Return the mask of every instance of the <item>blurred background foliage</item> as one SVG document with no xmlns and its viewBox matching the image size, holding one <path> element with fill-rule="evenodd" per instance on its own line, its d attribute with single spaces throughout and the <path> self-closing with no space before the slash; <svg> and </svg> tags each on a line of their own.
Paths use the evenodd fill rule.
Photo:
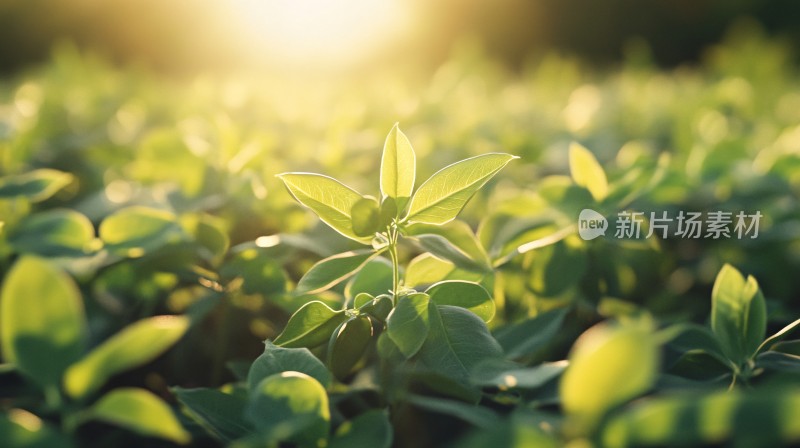
<svg viewBox="0 0 800 448">
<path fill-rule="evenodd" d="M 1 0 L 0 17 L 0 175 L 13 176 L 43 167 L 73 174 L 66 186 L 41 201 L 0 200 L 0 270 L 5 273 L 17 255 L 28 252 L 50 257 L 78 278 L 94 345 L 135 320 L 162 313 L 185 313 L 197 320 L 186 338 L 156 364 L 119 376 L 108 387 L 143 385 L 168 397 L 167 385 L 215 386 L 231 379 L 263 350 L 262 340 L 276 337 L 289 315 L 308 299 L 290 294 L 294 283 L 316 260 L 352 247 L 297 205 L 274 176 L 284 171 L 311 171 L 332 175 L 365 194 L 373 194 L 385 132 L 397 121 L 415 146 L 420 180 L 455 160 L 496 150 L 521 156 L 468 205 L 461 217 L 476 231 L 503 217 L 543 218 L 550 224 L 570 224 L 592 199 L 568 185 L 568 144 L 577 140 L 595 153 L 613 183 L 642 193 L 628 208 L 643 211 L 759 211 L 764 215 L 758 239 L 616 241 L 608 238 L 585 243 L 575 236 L 513 259 L 491 283 L 500 311 L 490 327 L 497 328 L 567 304 L 584 306 L 568 331 L 535 360 L 562 360 L 576 335 L 601 318 L 644 307 L 663 322 L 705 321 L 714 277 L 726 261 L 757 277 L 767 299 L 771 334 L 800 313 L 800 237 L 800 80 L 797 59 L 800 4 L 788 1 L 607 1 L 389 2 L 370 28 L 358 14 L 331 24 L 323 2 L 298 2 L 323 9 L 320 14 L 256 7 L 244 0 L 237 10 L 219 1 L 101 1 Z M 99 251 L 94 232 L 77 242 L 77 255 L 56 235 L 52 244 L 24 234 L 33 216 L 67 207 L 87 217 L 108 251 Z M 167 214 L 118 218 L 142 220 L 147 245 L 114 245 L 116 229 L 100 225 L 129 206 L 148 206 Z M 318 18 L 277 36 L 269 20 L 297 16 Z M 4 372 L 0 396 L 26 396 L 22 379 Z M 320 297 L 339 306 L 348 292 L 340 288 Z M 555 227 L 545 226 L 524 236 L 544 236 Z M 411 247 L 401 255 L 408 261 L 417 254 Z M 242 16 L 264 19 L 253 27 Z M 646 188 L 658 166 L 662 175 Z M 489 247 L 493 234 L 478 235 Z"/>
</svg>

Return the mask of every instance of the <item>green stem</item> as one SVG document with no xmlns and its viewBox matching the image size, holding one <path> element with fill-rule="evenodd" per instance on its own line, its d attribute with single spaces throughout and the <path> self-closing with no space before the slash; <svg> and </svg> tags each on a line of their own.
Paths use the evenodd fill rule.
<svg viewBox="0 0 800 448">
<path fill-rule="evenodd" d="M 397 251 L 398 233 L 394 226 L 389 229 L 389 242 L 388 249 L 392 264 L 393 281 L 392 292 L 392 299 L 393 305 L 396 305 L 400 286 L 399 259 Z"/>
</svg>

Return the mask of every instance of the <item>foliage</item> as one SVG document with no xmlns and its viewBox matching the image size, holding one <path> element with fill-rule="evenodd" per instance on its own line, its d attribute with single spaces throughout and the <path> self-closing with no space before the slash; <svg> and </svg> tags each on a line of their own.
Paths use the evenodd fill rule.
<svg viewBox="0 0 800 448">
<path fill-rule="evenodd" d="M 133 70 L 120 71 L 64 48 L 50 64 L 0 87 L 0 349 L 0 432 L 9 446 L 269 446 L 284 443 L 306 446 L 612 446 L 797 443 L 798 328 L 797 229 L 799 85 L 782 49 L 753 35 L 712 49 L 704 66 L 662 73 L 639 58 L 605 75 L 588 73 L 578 62 L 553 56 L 511 75 L 470 49 L 454 57 L 424 86 L 389 75 L 331 92 L 289 82 L 203 79 L 180 84 Z M 758 238 L 699 239 L 661 238 L 581 240 L 575 219 L 587 207 L 612 221 L 620 211 L 760 211 L 764 217 Z"/>
</svg>

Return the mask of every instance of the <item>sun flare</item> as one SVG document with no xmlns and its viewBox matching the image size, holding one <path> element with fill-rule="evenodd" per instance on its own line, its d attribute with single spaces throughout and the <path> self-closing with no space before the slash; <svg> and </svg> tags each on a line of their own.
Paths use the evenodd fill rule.
<svg viewBox="0 0 800 448">
<path fill-rule="evenodd" d="M 302 63 L 349 63 L 373 53 L 397 37 L 405 24 L 405 12 L 399 0 L 235 0 L 236 9 L 244 28 L 242 31 L 252 37 L 252 42 L 256 48 L 266 50 L 269 57 L 284 61 Z"/>
</svg>

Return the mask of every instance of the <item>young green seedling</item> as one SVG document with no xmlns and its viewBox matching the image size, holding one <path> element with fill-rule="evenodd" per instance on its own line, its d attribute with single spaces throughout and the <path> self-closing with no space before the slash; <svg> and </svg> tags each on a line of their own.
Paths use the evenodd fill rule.
<svg viewBox="0 0 800 448">
<path fill-rule="evenodd" d="M 483 320 L 489 320 L 494 314 L 494 303 L 489 293 L 477 283 L 459 281 L 439 282 L 423 292 L 407 288 L 401 283 L 398 247 L 402 237 L 406 236 L 419 242 L 424 247 L 441 247 L 450 244 L 437 228 L 444 228 L 454 220 L 472 196 L 515 157 L 509 154 L 489 153 L 457 162 L 438 171 L 416 189 L 416 156 L 408 139 L 395 124 L 387 136 L 381 161 L 380 180 L 380 199 L 362 194 L 332 178 L 315 173 L 286 173 L 278 175 L 295 199 L 315 213 L 325 223 L 342 235 L 368 247 L 332 256 L 317 263 L 299 280 L 295 293 L 300 294 L 315 294 L 331 288 L 353 276 L 377 257 L 388 254 L 392 272 L 392 288 L 386 294 L 373 297 L 368 294 L 359 294 L 348 309 L 335 310 L 318 301 L 309 302 L 292 316 L 285 330 L 274 341 L 276 345 L 288 347 L 316 347 L 328 340 L 328 364 L 339 379 L 346 377 L 368 346 L 366 342 L 376 334 L 365 323 L 373 321 L 379 328 L 385 324 L 388 336 L 407 359 L 419 352 L 428 335 L 430 306 L 457 306 L 470 310 Z M 488 265 L 488 261 L 480 261 L 478 265 Z M 347 338 L 347 344 L 337 340 Z"/>
</svg>

